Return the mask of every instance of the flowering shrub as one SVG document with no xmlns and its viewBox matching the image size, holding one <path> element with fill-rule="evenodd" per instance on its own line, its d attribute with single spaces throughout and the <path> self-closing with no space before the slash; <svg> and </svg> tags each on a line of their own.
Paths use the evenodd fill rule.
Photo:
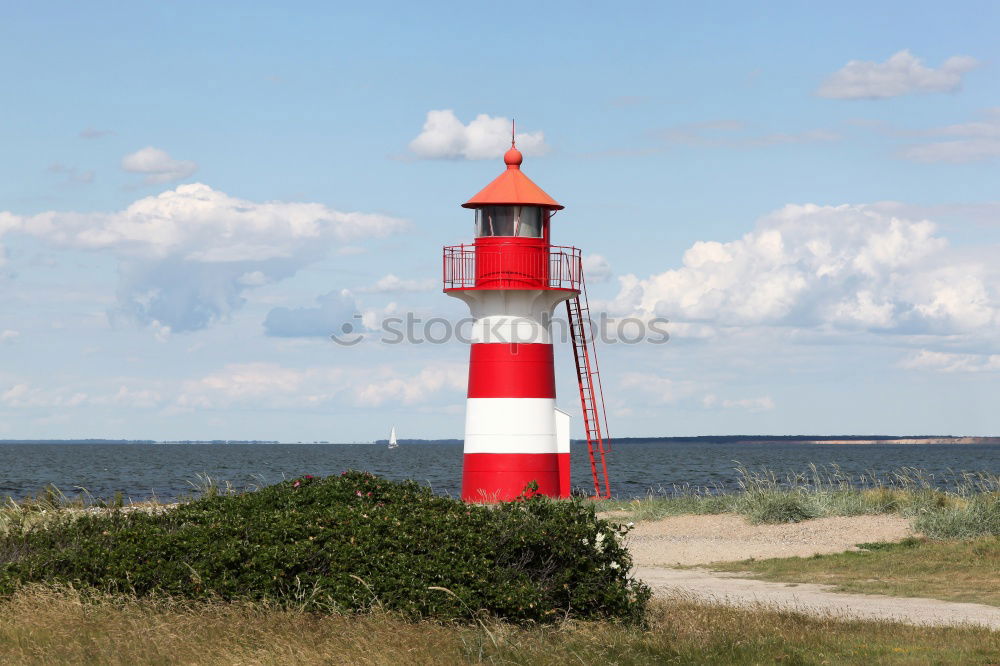
<svg viewBox="0 0 1000 666">
<path fill-rule="evenodd" d="M 629 529 L 596 517 L 593 506 L 577 501 L 552 501 L 537 495 L 487 508 L 437 496 L 413 482 L 395 483 L 365 473 L 349 472 L 337 477 L 304 477 L 241 495 L 207 497 L 157 515 L 118 511 L 69 519 L 44 529 L 0 538 L 0 594 L 8 594 L 28 582 L 54 582 L 139 595 L 167 594 L 190 598 L 273 600 L 314 610 L 363 611 L 376 606 L 412 617 L 469 618 L 482 612 L 514 621 L 551 621 L 568 617 L 641 620 L 650 590 L 629 576 L 631 560 L 620 539 Z"/>
</svg>

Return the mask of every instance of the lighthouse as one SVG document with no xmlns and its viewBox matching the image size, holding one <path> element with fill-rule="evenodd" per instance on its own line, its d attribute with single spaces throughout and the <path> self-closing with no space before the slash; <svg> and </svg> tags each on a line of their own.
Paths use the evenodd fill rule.
<svg viewBox="0 0 1000 666">
<path fill-rule="evenodd" d="M 506 170 L 462 206 L 475 212 L 475 238 L 473 243 L 444 247 L 444 292 L 467 303 L 473 319 L 471 342 L 463 460 L 462 499 L 471 502 L 507 501 L 519 497 L 530 483 L 537 482 L 537 492 L 552 497 L 569 496 L 570 415 L 556 407 L 552 320 L 555 307 L 568 302 L 569 329 L 580 383 L 584 422 L 589 446 L 596 435 L 599 459 L 591 445 L 591 464 L 595 477 L 595 494 L 600 495 L 597 461 L 604 470 L 604 490 L 608 488 L 601 429 L 603 398 L 588 353 L 592 344 L 582 320 L 586 313 L 580 299 L 583 279 L 580 249 L 551 244 L 551 222 L 556 212 L 564 208 L 526 176 L 521 169 L 523 158 L 513 141 L 503 158 Z"/>
</svg>

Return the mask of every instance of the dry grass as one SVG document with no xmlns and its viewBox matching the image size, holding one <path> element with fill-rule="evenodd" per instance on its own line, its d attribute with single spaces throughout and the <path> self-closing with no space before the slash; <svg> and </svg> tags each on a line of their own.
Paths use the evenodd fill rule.
<svg viewBox="0 0 1000 666">
<path fill-rule="evenodd" d="M 923 541 L 912 539 L 892 544 L 868 544 L 865 550 L 804 558 L 794 557 L 713 564 L 712 568 L 730 571 L 750 572 L 752 577 L 776 581 L 830 584 L 840 591 L 870 594 L 934 598 L 950 601 L 973 602 L 1000 606 L 1000 537 L 986 537 L 967 541 Z"/>
<path fill-rule="evenodd" d="M 166 600 L 103 599 L 85 603 L 75 591 L 36 587 L 0 603 L 0 664 L 441 664 L 472 663 L 552 665 L 558 664 L 771 663 L 988 663 L 1000 660 L 1000 634 L 973 628 L 921 628 L 895 624 L 807 618 L 793 613 L 716 607 L 679 599 L 654 604 L 647 629 L 604 623 L 567 623 L 561 626 L 521 628 L 499 623 L 466 626 L 406 622 L 389 615 L 323 616 L 258 605 L 234 604 L 199 604 Z"/>
</svg>

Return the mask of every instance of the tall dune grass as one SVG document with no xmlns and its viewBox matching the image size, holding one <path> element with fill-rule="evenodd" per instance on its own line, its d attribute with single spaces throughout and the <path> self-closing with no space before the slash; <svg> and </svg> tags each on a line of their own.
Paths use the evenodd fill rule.
<svg viewBox="0 0 1000 666">
<path fill-rule="evenodd" d="M 619 512 L 634 520 L 654 520 L 672 515 L 734 513 L 742 514 L 752 523 L 798 522 L 819 517 L 877 514 L 897 514 L 913 518 L 917 529 L 934 538 L 956 538 L 1000 533 L 1000 476 L 987 472 L 953 472 L 943 479 L 916 468 L 904 467 L 883 475 L 871 472 L 856 476 L 847 475 L 837 465 L 821 466 L 810 464 L 808 471 L 781 476 L 768 469 L 752 469 L 737 463 L 739 491 L 728 491 L 718 487 L 673 486 L 634 500 L 615 500 L 601 505 L 605 510 Z"/>
<path fill-rule="evenodd" d="M 782 475 L 766 468 L 752 469 L 735 461 L 739 490 L 731 491 L 718 486 L 693 487 L 687 484 L 675 484 L 649 491 L 644 498 L 601 501 L 600 511 L 616 512 L 623 518 L 636 521 L 655 520 L 673 515 L 739 513 L 755 524 L 795 522 L 819 517 L 894 514 L 914 519 L 914 528 L 932 538 L 969 538 L 987 535 L 1000 535 L 1000 475 L 989 472 L 952 472 L 937 476 L 915 467 L 901 467 L 883 475 L 872 471 L 857 475 L 846 474 L 839 466 L 810 464 L 807 471 Z M 12 528 L 35 525 L 52 518 L 56 512 L 93 511 L 116 506 L 130 510 L 162 510 L 172 505 L 153 500 L 134 502 L 120 495 L 107 499 L 95 498 L 82 487 L 69 496 L 54 486 L 48 486 L 32 496 L 19 501 L 9 498 L 0 504 L 0 534 Z M 191 483 L 190 499 L 240 492 L 227 482 L 200 473 Z"/>
</svg>

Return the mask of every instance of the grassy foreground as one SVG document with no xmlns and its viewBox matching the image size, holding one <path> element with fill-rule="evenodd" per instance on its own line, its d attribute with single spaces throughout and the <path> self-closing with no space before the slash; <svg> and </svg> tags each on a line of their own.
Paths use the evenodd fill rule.
<svg viewBox="0 0 1000 666">
<path fill-rule="evenodd" d="M 749 572 L 756 578 L 775 581 L 832 584 L 839 591 L 897 596 L 936 598 L 949 601 L 973 602 L 1000 606 L 1000 537 L 985 537 L 966 541 L 931 541 L 911 539 L 898 543 L 863 544 L 863 550 L 805 558 L 793 557 L 714 564 L 712 568 L 727 571 Z"/>
<path fill-rule="evenodd" d="M 923 628 L 897 624 L 811 619 L 794 613 L 709 606 L 679 599 L 653 603 L 646 628 L 607 622 L 571 622 L 550 626 L 519 627 L 494 621 L 471 625 L 405 621 L 393 615 L 376 613 L 358 616 L 324 615 L 249 603 L 217 603 L 112 597 L 84 602 L 73 590 L 33 586 L 0 603 L 0 663 L 33 664 L 67 663 L 136 664 L 440 664 L 469 663 L 512 664 L 642 664 L 697 663 L 751 664 L 994 663 L 1000 658 L 1000 633 L 976 628 Z"/>
</svg>

